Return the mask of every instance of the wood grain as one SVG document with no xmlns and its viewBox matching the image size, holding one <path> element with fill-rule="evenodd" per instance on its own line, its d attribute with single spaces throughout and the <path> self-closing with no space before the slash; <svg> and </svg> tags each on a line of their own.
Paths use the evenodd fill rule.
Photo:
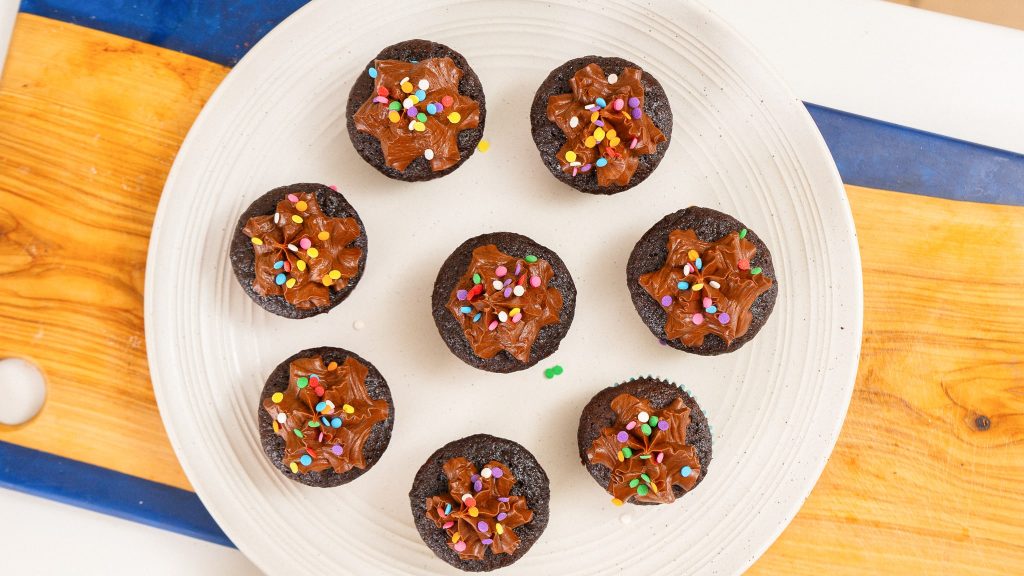
<svg viewBox="0 0 1024 576">
<path fill-rule="evenodd" d="M 863 257 L 865 288 L 864 346 L 856 390 L 838 445 L 820 481 L 794 522 L 752 570 L 751 574 L 1006 574 L 1024 571 L 1024 302 L 1024 208 L 973 204 L 849 187 Z M 0 280 L 0 356 L 25 356 L 42 366 L 49 381 L 49 398 L 41 415 L 21 428 L 0 428 L 0 438 L 181 487 L 189 487 L 164 436 L 148 378 L 143 340 L 142 295 L 144 265 L 149 229 L 167 170 L 190 124 L 226 70 L 195 58 L 70 25 L 21 14 L 0 92 Z"/>
<path fill-rule="evenodd" d="M 0 439 L 44 450 L 181 487 L 189 486 L 170 448 L 154 400 L 145 357 L 142 310 L 144 270 L 149 233 L 162 186 L 180 143 L 202 106 L 227 70 L 190 56 L 68 24 L 23 14 L 18 17 L 0 89 L 0 318 L 0 357 L 25 356 L 41 367 L 48 381 L 48 400 L 36 419 L 16 429 L 0 428 Z"/>
</svg>

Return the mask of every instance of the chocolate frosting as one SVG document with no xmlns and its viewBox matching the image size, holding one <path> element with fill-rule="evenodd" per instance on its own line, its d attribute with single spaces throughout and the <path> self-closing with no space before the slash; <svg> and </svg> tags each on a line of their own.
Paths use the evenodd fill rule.
<svg viewBox="0 0 1024 576">
<path fill-rule="evenodd" d="M 340 366 L 335 362 L 326 365 L 320 355 L 292 361 L 289 366 L 289 383 L 287 389 L 264 400 L 262 405 L 272 419 L 274 431 L 285 441 L 285 454 L 283 460 L 294 473 L 325 470 L 331 468 L 340 475 L 354 468 L 366 468 L 363 447 L 374 425 L 387 419 L 390 409 L 386 400 L 375 400 L 368 395 L 365 385 L 368 367 L 350 356 Z"/>
<path fill-rule="evenodd" d="M 447 307 L 459 322 L 474 353 L 481 358 L 492 358 L 503 349 L 521 362 L 528 362 L 533 343 L 544 326 L 558 323 L 563 301 L 561 292 L 547 285 L 555 273 L 547 261 L 531 255 L 518 258 L 505 254 L 492 244 L 474 248 L 469 267 L 451 293 Z"/>
<path fill-rule="evenodd" d="M 377 71 L 373 92 L 356 112 L 353 119 L 357 130 L 371 135 L 379 140 L 387 165 L 402 172 L 416 158 L 423 156 L 429 159 L 432 171 L 440 171 L 455 165 L 460 159 L 458 136 L 459 131 L 478 127 L 480 119 L 480 108 L 476 101 L 459 93 L 458 88 L 463 72 L 450 57 L 424 59 L 415 63 L 396 60 L 375 60 L 373 69 Z"/>
<path fill-rule="evenodd" d="M 690 421 L 690 410 L 679 397 L 662 410 L 654 410 L 648 401 L 623 392 L 612 400 L 611 407 L 616 416 L 615 426 L 604 429 L 586 452 L 590 464 L 603 465 L 611 470 L 608 492 L 613 496 L 613 503 L 620 505 L 630 499 L 639 502 L 658 504 L 674 502 L 675 498 L 672 487 L 678 486 L 688 491 L 696 485 L 701 473 L 700 462 L 694 447 L 686 443 L 686 431 Z"/>
<path fill-rule="evenodd" d="M 332 218 L 323 213 L 313 193 L 293 193 L 278 202 L 275 215 L 250 217 L 242 231 L 251 238 L 255 256 L 255 276 L 252 287 L 262 296 L 283 296 L 288 303 L 300 310 L 330 305 L 330 289 L 341 290 L 357 275 L 362 249 L 351 245 L 361 234 L 359 222 L 353 218 Z"/>
<path fill-rule="evenodd" d="M 548 98 L 547 117 L 561 129 L 566 137 L 566 142 L 557 154 L 563 170 L 574 175 L 596 169 L 598 186 L 627 185 L 637 168 L 640 155 L 656 153 L 658 144 L 667 139 L 644 111 L 644 90 L 641 82 L 642 70 L 628 66 L 611 83 L 599 65 L 592 63 L 576 72 L 573 78 L 569 80 L 572 92 Z"/>
<path fill-rule="evenodd" d="M 692 230 L 674 230 L 669 234 L 667 259 L 661 269 L 641 276 L 639 282 L 649 295 L 662 304 L 666 313 L 665 334 L 670 340 L 680 339 L 685 346 L 701 346 L 706 334 L 714 334 L 720 337 L 729 345 L 749 328 L 752 318 L 750 307 L 759 296 L 771 287 L 773 281 L 750 264 L 756 253 L 756 245 L 745 239 L 746 229 L 738 232 L 733 232 L 714 242 L 702 242 Z"/>
<path fill-rule="evenodd" d="M 442 467 L 449 484 L 449 493 L 431 497 L 426 499 L 426 515 L 437 527 L 445 530 L 449 536 L 448 546 L 459 554 L 463 560 L 482 559 L 488 546 L 493 554 L 513 554 L 519 546 L 520 538 L 512 529 L 523 525 L 533 520 L 533 513 L 529 508 L 524 497 L 513 495 L 509 492 L 516 481 L 506 464 L 492 460 L 478 472 L 476 467 L 464 457 L 449 459 Z"/>
</svg>

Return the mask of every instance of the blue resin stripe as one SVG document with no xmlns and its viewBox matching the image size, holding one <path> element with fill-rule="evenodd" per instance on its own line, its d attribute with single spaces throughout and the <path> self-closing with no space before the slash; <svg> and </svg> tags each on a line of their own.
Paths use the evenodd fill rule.
<svg viewBox="0 0 1024 576">
<path fill-rule="evenodd" d="M 0 441 L 0 486 L 164 529 L 227 546 L 234 546 L 206 510 L 197 496 L 192 492 L 74 460 Z"/>
<path fill-rule="evenodd" d="M 186 53 L 227 66 L 233 66 L 252 46 L 275 26 L 309 1 L 307 0 L 22 0 L 21 11 L 100 30 Z"/>
<path fill-rule="evenodd" d="M 806 103 L 807 108 L 822 134 L 845 184 L 910 193 L 954 200 L 1024 206 L 1024 155 L 988 147 L 812 104 Z"/>
</svg>

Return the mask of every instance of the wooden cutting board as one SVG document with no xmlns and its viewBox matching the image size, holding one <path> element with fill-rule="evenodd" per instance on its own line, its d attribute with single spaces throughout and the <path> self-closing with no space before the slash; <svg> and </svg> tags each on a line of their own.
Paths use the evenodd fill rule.
<svg viewBox="0 0 1024 576">
<path fill-rule="evenodd" d="M 865 296 L 863 353 L 855 392 L 839 442 L 825 471 L 799 515 L 751 572 L 755 574 L 1007 574 L 1024 568 L 1024 208 L 952 201 L 848 186 L 863 259 Z M 77 26 L 23 14 L 18 19 L 0 90 L 0 320 L 0 357 L 25 357 L 42 368 L 48 383 L 48 399 L 41 413 L 26 425 L 0 428 L 0 439 L 183 488 L 190 487 L 167 441 L 149 382 L 143 328 L 143 284 L 148 237 L 162 187 L 178 147 L 202 106 L 229 69 L 193 57 Z"/>
</svg>

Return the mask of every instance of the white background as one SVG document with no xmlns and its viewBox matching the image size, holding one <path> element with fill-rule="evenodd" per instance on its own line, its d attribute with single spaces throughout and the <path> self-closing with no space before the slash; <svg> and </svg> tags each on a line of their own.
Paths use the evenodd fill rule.
<svg viewBox="0 0 1024 576">
<path fill-rule="evenodd" d="M 1024 152 L 1024 36 L 1024 32 L 963 20 L 881 2 L 844 0 L 707 0 L 710 5 L 754 45 L 789 84 L 795 94 L 803 100 L 1014 151 Z M 246 574 L 258 572 L 237 551 L 148 527 L 10 491 L 0 490 L 0 570 L 5 574 L 128 574 L 144 568 L 148 576 L 163 574 Z M 0 0 L 0 62 L 5 51 L 7 30 L 18 0 Z"/>
</svg>

